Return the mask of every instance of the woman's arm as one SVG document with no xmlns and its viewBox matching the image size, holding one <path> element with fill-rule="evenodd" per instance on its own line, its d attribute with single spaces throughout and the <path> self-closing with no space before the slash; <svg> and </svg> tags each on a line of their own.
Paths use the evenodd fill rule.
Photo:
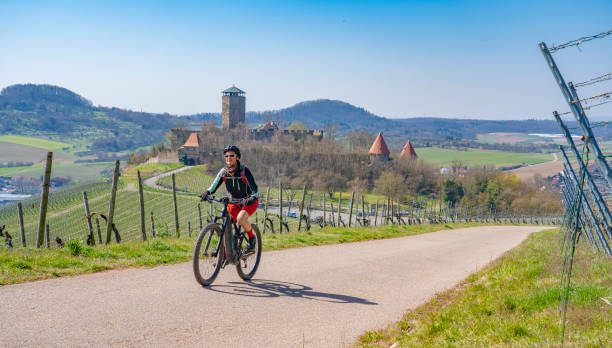
<svg viewBox="0 0 612 348">
<path fill-rule="evenodd" d="M 225 171 L 225 170 L 223 167 L 219 172 L 214 180 L 211 184 L 208 190 L 210 194 L 214 194 L 221 184 L 223 175 L 224 175 Z"/>
<path fill-rule="evenodd" d="M 246 167 L 245 168 L 245 176 L 247 180 L 248 186 L 251 190 L 251 196 L 258 197 L 258 188 L 255 182 L 255 180 L 250 170 Z"/>
</svg>

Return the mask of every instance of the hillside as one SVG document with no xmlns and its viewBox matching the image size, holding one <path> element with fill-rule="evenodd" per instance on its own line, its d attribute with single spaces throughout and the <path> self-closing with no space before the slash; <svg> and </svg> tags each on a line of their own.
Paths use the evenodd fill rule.
<svg viewBox="0 0 612 348">
<path fill-rule="evenodd" d="M 163 136 L 167 130 L 178 122 L 178 117 L 165 114 L 152 114 L 115 108 L 101 107 L 96 107 L 87 99 L 64 88 L 48 85 L 14 85 L 3 89 L 0 93 L 0 135 L 4 134 L 61 136 L 68 139 L 77 138 L 91 146 L 89 150 L 98 151 L 117 151 L 144 146 L 163 140 Z"/>
<path fill-rule="evenodd" d="M 112 107 L 94 106 L 91 101 L 62 87 L 43 85 L 26 84 L 6 87 L 0 93 L 0 135 L 9 134 L 54 137 L 60 136 L 64 142 L 71 139 L 81 145 L 84 150 L 101 151 L 122 151 L 150 145 L 164 140 L 164 134 L 170 127 L 179 126 L 198 127 L 203 120 L 220 123 L 221 113 L 206 113 L 184 116 L 138 112 Z M 334 125 L 341 136 L 352 130 L 362 129 L 374 133 L 382 131 L 389 142 L 403 145 L 406 139 L 462 139 L 475 140 L 478 134 L 496 132 L 539 133 L 560 133 L 557 124 L 552 120 L 532 120 L 502 121 L 422 117 L 418 118 L 390 119 L 376 115 L 362 108 L 337 100 L 320 99 L 302 102 L 284 109 L 258 112 L 247 112 L 246 121 L 255 125 L 272 119 L 286 125 L 299 120 L 312 129 L 324 129 L 329 125 Z M 596 128 L 596 134 L 605 139 L 612 138 L 612 129 L 605 127 Z M 575 128 L 575 123 L 571 121 L 570 126 Z"/>
</svg>

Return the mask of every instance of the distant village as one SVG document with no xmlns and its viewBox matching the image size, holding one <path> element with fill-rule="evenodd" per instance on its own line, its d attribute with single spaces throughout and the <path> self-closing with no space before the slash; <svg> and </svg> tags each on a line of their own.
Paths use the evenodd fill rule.
<svg viewBox="0 0 612 348">
<path fill-rule="evenodd" d="M 17 202 L 41 192 L 42 178 L 28 178 L 21 176 L 14 176 L 10 177 L 0 176 L 0 206 L 4 205 L 4 204 Z M 50 182 L 50 191 L 66 187 L 71 183 L 71 179 L 62 177 L 53 177 Z"/>
</svg>

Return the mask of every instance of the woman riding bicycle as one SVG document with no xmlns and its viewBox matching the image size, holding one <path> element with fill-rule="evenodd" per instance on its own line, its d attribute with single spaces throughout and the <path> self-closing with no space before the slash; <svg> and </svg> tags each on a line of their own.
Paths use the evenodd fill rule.
<svg viewBox="0 0 612 348">
<path fill-rule="evenodd" d="M 233 202 L 240 201 L 238 204 L 228 204 L 228 210 L 234 221 L 240 224 L 247 234 L 249 238 L 247 250 L 251 251 L 254 249 L 256 241 L 251 225 L 248 221 L 248 217 L 252 215 L 256 210 L 258 206 L 258 199 L 257 186 L 253 176 L 249 169 L 242 165 L 239 160 L 241 156 L 239 148 L 235 144 L 224 148 L 223 152 L 226 166 L 220 170 L 215 179 L 207 190 L 199 196 L 203 201 L 210 195 L 215 193 L 220 186 L 222 179 L 225 183 L 226 189 L 230 195 Z"/>
</svg>

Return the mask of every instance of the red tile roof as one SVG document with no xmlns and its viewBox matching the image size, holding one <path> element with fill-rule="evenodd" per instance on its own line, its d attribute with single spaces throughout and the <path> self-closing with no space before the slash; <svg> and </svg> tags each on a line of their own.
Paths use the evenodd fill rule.
<svg viewBox="0 0 612 348">
<path fill-rule="evenodd" d="M 185 144 L 184 143 L 183 147 L 199 147 L 199 134 L 197 133 L 191 133 Z"/>
<path fill-rule="evenodd" d="M 410 141 L 408 141 L 404 147 L 400 155 L 400 157 L 407 156 L 410 158 L 418 158 L 418 156 L 415 151 Z"/>
<path fill-rule="evenodd" d="M 387 155 L 391 154 L 383 138 L 382 133 L 379 133 L 377 137 L 371 147 L 369 151 L 369 154 L 382 155 Z"/>
</svg>

